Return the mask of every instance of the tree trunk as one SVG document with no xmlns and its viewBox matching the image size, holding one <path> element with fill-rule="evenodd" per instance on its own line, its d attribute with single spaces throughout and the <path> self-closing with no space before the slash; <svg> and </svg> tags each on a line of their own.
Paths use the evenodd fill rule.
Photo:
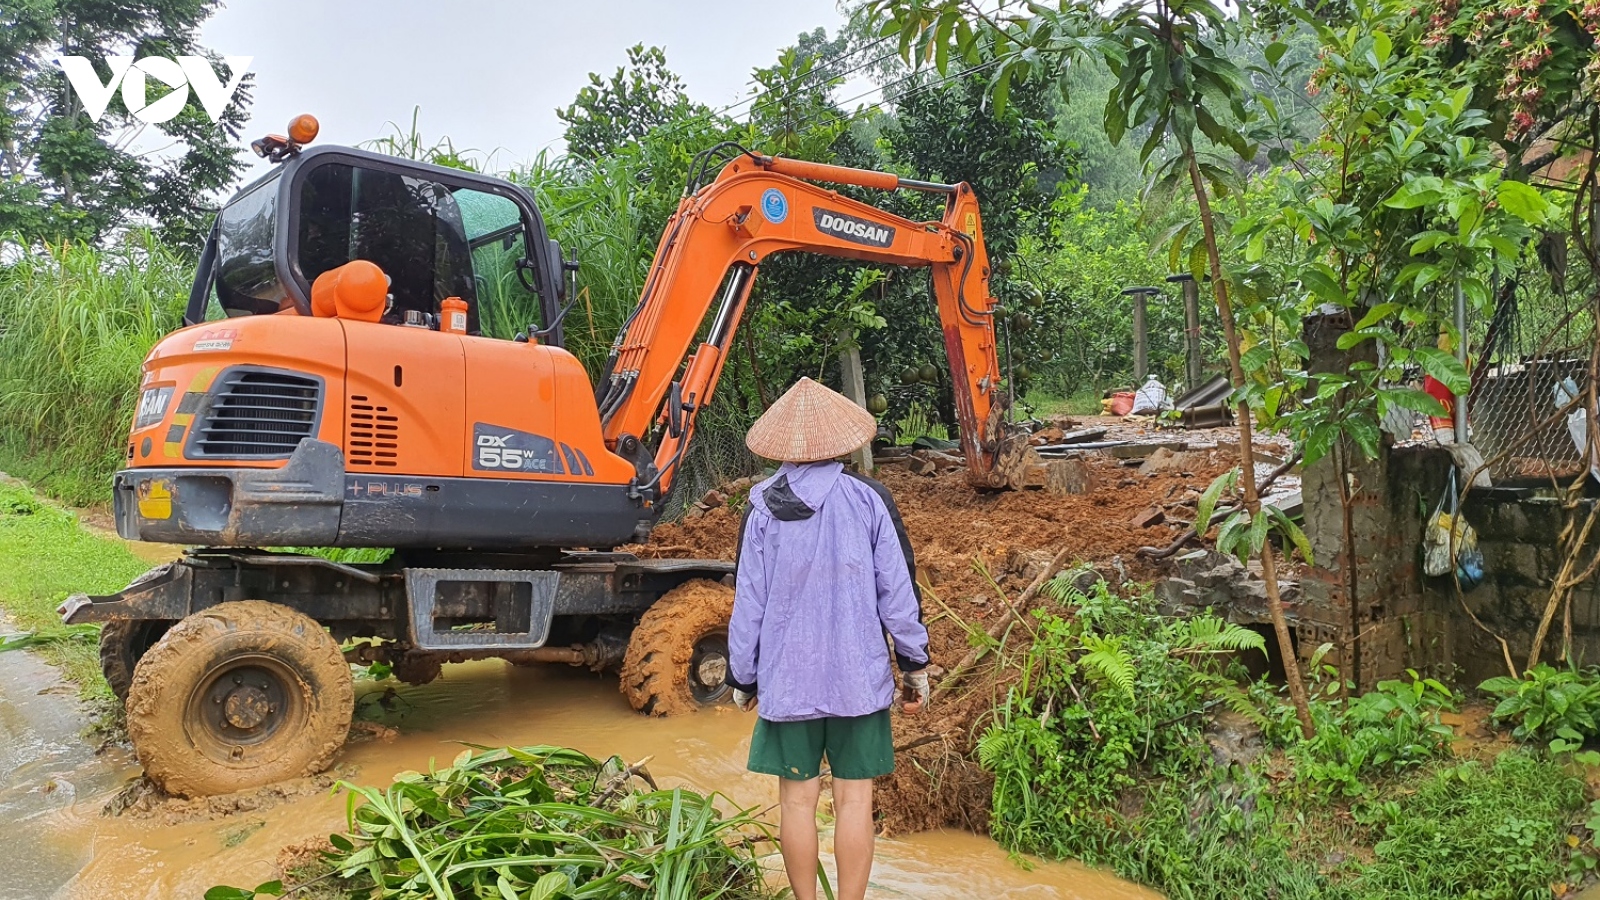
<svg viewBox="0 0 1600 900">
<path fill-rule="evenodd" d="M 1222 276 L 1219 253 L 1207 188 L 1192 147 L 1184 153 L 1197 203 L 1217 306 L 1223 325 L 1233 383 L 1237 389 L 1245 384 L 1238 337 L 1226 283 Z M 1274 550 L 1270 538 L 1262 546 L 1260 556 L 1269 610 L 1279 647 L 1291 697 L 1305 738 L 1315 737 L 1315 727 L 1310 714 L 1307 693 L 1299 671 L 1297 658 L 1285 618 L 1277 576 Z M 1248 404 L 1241 400 L 1238 406 L 1239 443 L 1244 507 L 1253 518 L 1262 514 L 1255 482 L 1252 424 Z"/>
</svg>

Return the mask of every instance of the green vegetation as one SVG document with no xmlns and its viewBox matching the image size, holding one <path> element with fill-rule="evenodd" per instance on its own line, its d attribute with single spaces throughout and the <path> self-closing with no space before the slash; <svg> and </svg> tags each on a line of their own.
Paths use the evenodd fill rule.
<svg viewBox="0 0 1600 900">
<path fill-rule="evenodd" d="M 1514 725 L 1513 737 L 1530 742 L 1548 742 L 1552 752 L 1560 753 L 1578 749 L 1589 739 L 1600 735 L 1600 671 L 1574 667 L 1558 669 L 1542 663 L 1526 671 L 1519 680 L 1503 676 L 1487 680 L 1480 685 L 1480 691 L 1500 699 L 1492 714 L 1497 723 Z"/>
<path fill-rule="evenodd" d="M 759 898 L 768 896 L 754 848 L 772 839 L 748 812 L 725 817 L 716 807 L 717 795 L 703 796 L 687 789 L 659 790 L 646 772 L 615 757 L 602 761 L 572 750 L 549 747 L 464 752 L 452 766 L 426 774 L 403 773 L 386 789 L 343 785 L 351 794 L 348 835 L 333 835 L 327 877 L 353 896 L 402 899 L 431 897 L 595 898 L 675 900 L 679 898 Z M 283 884 L 276 882 L 250 890 L 217 886 L 206 893 L 207 900 L 240 900 L 283 893 Z"/>
<path fill-rule="evenodd" d="M 140 364 L 158 338 L 180 325 L 193 265 L 147 232 L 135 232 L 102 249 L 81 244 L 55 246 L 19 256 L 11 265 L 0 265 L 0 418 L 0 469 L 24 478 L 50 494 L 79 506 L 110 500 L 110 476 L 122 458 L 138 392 Z"/>
<path fill-rule="evenodd" d="M 129 552 L 121 542 L 96 536 L 82 529 L 72 514 L 36 499 L 30 491 L 13 484 L 0 484 L 0 607 L 29 638 L 0 643 L 0 649 L 26 645 L 38 650 L 46 659 L 62 667 L 67 678 L 76 684 L 85 698 L 110 699 L 111 693 L 101 674 L 98 659 L 98 626 L 64 626 L 54 610 L 71 592 L 108 593 L 118 591 L 151 566 Z"/>
<path fill-rule="evenodd" d="M 1473 898 L 1479 900 L 1549 897 L 1552 884 L 1581 879 L 1596 857 L 1590 829 L 1579 824 L 1586 809 L 1584 783 L 1546 755 L 1517 748 L 1487 762 L 1453 757 L 1451 730 L 1439 719 L 1455 702 L 1447 687 L 1429 679 L 1384 682 L 1363 697 L 1343 697 L 1336 683 L 1323 686 L 1310 705 L 1318 723 L 1316 739 L 1302 739 L 1292 709 L 1265 683 L 1242 683 L 1244 656 L 1262 651 L 1261 636 L 1206 616 L 1176 620 L 1160 617 L 1148 595 L 1117 596 L 1102 583 L 1089 594 L 1078 593 L 1059 577 L 1050 590 L 1063 606 L 1042 614 L 1018 681 L 979 744 L 980 762 L 996 776 L 992 828 L 997 839 L 1013 850 L 1084 859 L 1180 898 Z"/>
<path fill-rule="evenodd" d="M 0 10 L 0 171 L 0 235 L 16 231 L 28 247 L 63 240 L 99 240 L 137 223 L 159 223 L 167 242 L 195 247 L 206 232 L 211 195 L 230 184 L 246 167 L 238 130 L 249 117 L 253 76 L 229 71 L 223 59 L 197 42 L 200 27 L 221 4 L 218 0 L 138 0 L 109 7 L 96 4 L 9 2 Z M 212 68 L 224 87 L 242 75 L 242 81 L 214 122 L 192 90 L 183 109 L 169 121 L 149 125 L 129 114 L 122 91 L 112 92 L 102 114 L 93 119 L 55 61 L 59 53 L 85 57 L 95 66 L 91 77 L 115 87 L 109 59 L 118 55 L 168 57 L 197 54 L 216 61 Z M 139 144 L 140 134 L 163 146 L 160 153 Z"/>
</svg>

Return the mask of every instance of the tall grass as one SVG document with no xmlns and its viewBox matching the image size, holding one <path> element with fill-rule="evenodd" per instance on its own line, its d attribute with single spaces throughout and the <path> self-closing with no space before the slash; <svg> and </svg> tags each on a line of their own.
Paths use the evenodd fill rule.
<svg viewBox="0 0 1600 900">
<path fill-rule="evenodd" d="M 575 304 L 564 323 L 567 349 L 579 357 L 593 378 L 600 373 L 613 340 L 638 301 L 664 220 L 660 210 L 649 209 L 646 192 L 639 188 L 646 169 L 638 156 L 627 154 L 590 164 L 576 164 L 569 158 L 542 153 L 509 177 L 527 187 L 535 198 L 552 237 L 560 241 L 568 257 L 575 251 L 580 261 L 576 294 L 568 299 Z"/>
<path fill-rule="evenodd" d="M 0 466 L 70 503 L 85 504 L 109 500 L 110 476 L 119 463 L 137 396 L 139 366 L 154 342 L 180 324 L 193 268 L 192 263 L 145 232 L 136 232 L 103 249 L 81 244 L 31 248 L 0 267 Z"/>
</svg>

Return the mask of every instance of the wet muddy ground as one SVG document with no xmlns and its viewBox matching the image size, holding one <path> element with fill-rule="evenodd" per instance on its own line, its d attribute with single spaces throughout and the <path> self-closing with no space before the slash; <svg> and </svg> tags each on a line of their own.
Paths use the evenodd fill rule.
<svg viewBox="0 0 1600 900">
<path fill-rule="evenodd" d="M 211 803 L 155 803 L 109 817 L 102 811 L 137 772 L 128 755 L 114 748 L 98 755 L 78 734 L 86 723 L 50 668 L 26 653 L 0 654 L 0 802 L 0 843 L 8 860 L 0 869 L 0 898 L 197 898 L 218 882 L 248 887 L 276 876 L 275 859 L 286 845 L 324 838 L 342 827 L 346 800 L 317 782 Z M 631 712 L 612 678 L 559 667 L 516 668 L 496 661 L 446 667 L 443 679 L 418 688 L 358 684 L 358 717 L 389 727 L 351 744 L 339 758 L 337 775 L 362 783 L 383 785 L 397 772 L 450 762 L 466 743 L 492 746 L 558 744 L 598 755 L 621 754 L 631 763 L 650 756 L 649 769 L 664 785 L 685 784 L 726 794 L 733 803 L 765 809 L 776 803 L 776 783 L 743 769 L 753 717 L 727 708 L 668 719 L 649 719 Z M 984 837 L 955 832 L 935 832 L 880 842 L 871 898 L 1064 898 L 1068 900 L 1143 900 L 1157 895 L 1074 864 L 1040 863 L 1024 869 Z"/>
</svg>

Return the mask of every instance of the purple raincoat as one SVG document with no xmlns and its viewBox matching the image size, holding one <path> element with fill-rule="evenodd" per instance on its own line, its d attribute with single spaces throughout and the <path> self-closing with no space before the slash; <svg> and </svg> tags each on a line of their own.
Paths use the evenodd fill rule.
<svg viewBox="0 0 1600 900">
<path fill-rule="evenodd" d="M 928 634 L 922 622 L 911 548 L 890 495 L 879 483 L 844 471 L 837 461 L 805 464 L 785 463 L 773 477 L 752 487 L 738 555 L 735 604 L 730 625 L 730 685 L 758 693 L 760 717 L 775 722 L 867 715 L 890 707 L 895 698 L 886 634 L 893 639 L 896 659 L 903 672 L 920 670 L 928 664 Z"/>
</svg>

